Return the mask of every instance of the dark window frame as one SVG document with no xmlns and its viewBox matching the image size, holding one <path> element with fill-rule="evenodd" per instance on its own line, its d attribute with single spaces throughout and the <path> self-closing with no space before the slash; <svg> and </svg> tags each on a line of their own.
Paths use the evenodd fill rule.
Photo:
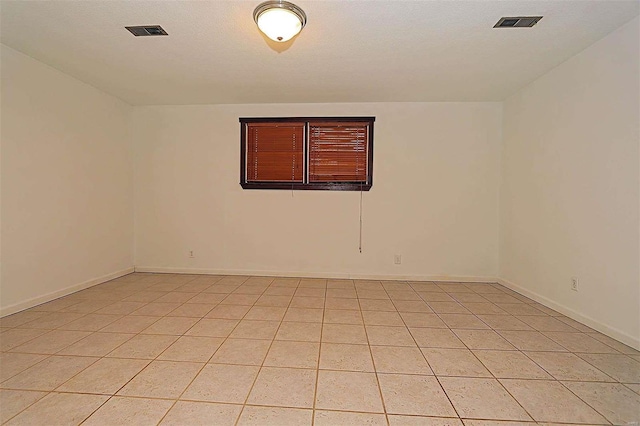
<svg viewBox="0 0 640 426">
<path fill-rule="evenodd" d="M 375 117 L 368 116 L 364 117 L 273 117 L 239 118 L 241 130 L 240 169 L 240 184 L 243 189 L 312 190 L 364 191 L 369 191 L 373 184 L 373 145 Z M 253 123 L 286 123 L 289 122 L 305 122 L 305 137 L 303 155 L 306 170 L 309 164 L 309 125 L 315 123 L 356 122 L 368 123 L 367 142 L 367 178 L 366 182 L 268 182 L 250 182 L 246 181 L 247 141 L 247 125 Z"/>
</svg>

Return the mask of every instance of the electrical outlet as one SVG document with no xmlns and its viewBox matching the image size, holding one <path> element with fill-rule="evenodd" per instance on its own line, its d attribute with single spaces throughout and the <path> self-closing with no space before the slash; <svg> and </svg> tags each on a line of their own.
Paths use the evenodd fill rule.
<svg viewBox="0 0 640 426">
<path fill-rule="evenodd" d="M 571 288 L 572 290 L 577 292 L 578 290 L 578 278 L 576 277 L 572 277 L 571 280 Z"/>
<path fill-rule="evenodd" d="M 189 251 L 189 256 L 187 257 L 192 258 L 196 257 L 194 255 L 194 251 L 192 250 Z"/>
<path fill-rule="evenodd" d="M 396 264 L 398 265 L 402 263 L 402 256 L 399 254 L 395 254 L 394 257 L 394 264 Z"/>
</svg>

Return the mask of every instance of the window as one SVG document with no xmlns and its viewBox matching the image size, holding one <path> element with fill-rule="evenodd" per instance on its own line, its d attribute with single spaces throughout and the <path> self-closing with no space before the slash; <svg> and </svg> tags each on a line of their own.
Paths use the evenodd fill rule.
<svg viewBox="0 0 640 426">
<path fill-rule="evenodd" d="M 246 189 L 294 189 L 357 190 L 368 191 L 372 185 L 373 139 L 373 124 L 376 117 L 334 117 L 330 118 L 240 118 L 241 128 L 241 186 Z"/>
</svg>

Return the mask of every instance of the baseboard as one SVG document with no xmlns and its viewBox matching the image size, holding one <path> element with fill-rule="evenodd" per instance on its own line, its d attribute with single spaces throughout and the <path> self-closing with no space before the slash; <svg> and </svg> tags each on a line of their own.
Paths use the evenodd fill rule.
<svg viewBox="0 0 640 426">
<path fill-rule="evenodd" d="M 134 267 L 130 267 L 92 279 L 40 296 L 21 302 L 15 304 L 0 308 L 0 318 L 38 305 L 39 305 L 67 295 L 120 277 L 134 272 Z"/>
<path fill-rule="evenodd" d="M 341 273 L 319 272 L 272 271 L 262 270 L 235 270 L 213 269 L 169 267 L 135 266 L 135 272 L 162 273 L 174 273 L 197 274 L 222 275 L 240 275 L 263 276 L 293 277 L 298 278 L 317 278 L 340 279 L 386 280 L 421 281 L 466 282 L 496 283 L 496 277 L 476 276 L 425 275 L 375 274 Z"/>
<path fill-rule="evenodd" d="M 590 317 L 577 312 L 570 308 L 551 300 L 546 297 L 531 291 L 506 279 L 498 278 L 497 282 L 502 285 L 527 297 L 528 297 L 577 321 L 625 344 L 635 349 L 640 350 L 640 339 L 634 337 L 616 328 L 607 325 Z"/>
</svg>

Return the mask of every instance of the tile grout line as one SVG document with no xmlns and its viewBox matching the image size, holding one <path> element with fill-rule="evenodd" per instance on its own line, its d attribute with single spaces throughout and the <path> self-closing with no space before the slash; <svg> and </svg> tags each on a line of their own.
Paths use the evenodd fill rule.
<svg viewBox="0 0 640 426">
<path fill-rule="evenodd" d="M 147 364 L 121 386 L 113 393 L 107 399 L 103 404 L 95 410 L 80 423 L 83 423 L 90 417 L 99 409 L 106 404 L 112 399 L 119 396 L 117 392 L 119 392 L 125 387 L 141 373 L 153 362 L 157 360 L 159 356 L 160 356 L 180 338 L 180 335 L 154 358 L 149 360 L 150 359 L 145 359 L 145 361 L 148 361 Z M 130 339 L 128 341 L 139 335 L 143 335 L 141 332 L 155 324 L 163 318 L 167 317 L 167 313 L 163 316 L 160 316 L 160 318 L 152 323 L 147 327 L 136 334 Z M 126 343 L 124 342 L 116 348 L 108 353 L 111 353 Z M 165 414 L 166 415 L 171 408 L 175 405 L 175 401 Z M 103 356 L 101 359 L 107 358 L 107 356 Z M 154 285 L 152 284 L 146 288 L 148 288 Z M 129 396 L 120 396 L 121 397 L 131 397 Z M 117 360 L 118 358 L 113 357 Z M 170 293 L 170 291 L 166 293 Z M 176 287 L 179 288 L 181 287 Z M 143 398 L 145 397 L 140 397 Z"/>
<path fill-rule="evenodd" d="M 482 361 L 478 357 L 468 345 L 461 339 L 459 339 L 466 348 L 479 363 L 488 371 L 491 376 L 510 397 L 520 406 L 531 420 L 536 421 L 533 416 L 522 404 L 506 387 Z M 526 357 L 525 353 L 516 347 L 516 350 L 521 353 Z M 500 336 L 511 344 L 506 338 L 499 333 L 496 333 Z M 455 332 L 449 327 L 450 330 L 459 338 Z M 480 318 L 475 315 L 478 319 L 484 323 L 481 318 Z M 488 327 L 495 332 L 489 325 L 485 323 Z M 552 375 L 547 372 L 551 377 L 555 379 L 553 375 Z M 440 380 L 436 374 L 436 377 L 440 383 Z M 547 371 L 543 369 L 545 372 Z"/>
<path fill-rule="evenodd" d="M 468 344 L 461 339 L 450 326 L 449 329 L 461 342 L 466 348 L 466 349 L 480 364 L 491 376 L 494 381 L 499 384 L 500 388 L 504 390 L 520 407 L 532 421 L 536 421 L 533 416 L 509 391 L 499 380 L 493 373 L 478 357 L 469 346 Z M 489 327 L 492 331 L 491 327 L 475 315 L 473 315 Z M 440 382 L 440 380 L 436 374 L 437 381 Z M 442 385 L 444 393 L 446 394 L 446 391 Z M 514 421 L 520 421 L 517 419 L 511 419 Z"/>
<path fill-rule="evenodd" d="M 433 376 L 437 382 L 450 405 L 453 409 L 458 419 L 461 423 L 462 421 L 460 414 L 448 395 L 438 377 L 428 361 L 417 341 L 406 324 L 404 318 L 400 315 L 401 320 L 402 320 L 405 327 L 411 336 L 415 343 L 423 358 L 432 372 L 434 376 Z M 432 309 L 430 305 L 416 292 L 417 296 L 422 300 Z M 409 282 L 409 286 L 415 291 L 415 290 Z M 393 299 L 391 299 L 391 303 L 395 306 Z M 438 314 L 434 311 L 433 311 L 438 317 L 442 321 Z M 443 323 L 448 326 L 444 321 Z"/>
<path fill-rule="evenodd" d="M 365 336 L 367 340 L 367 345 L 375 376 L 379 394 L 385 419 L 387 425 L 390 425 L 389 414 L 387 410 L 386 405 L 381 386 L 377 370 L 375 365 L 375 361 L 371 347 L 371 342 L 370 342 L 360 300 L 357 291 L 354 284 L 354 288 L 356 293 L 356 297 L 358 304 L 360 316 L 362 320 L 363 324 L 363 328 L 365 332 Z M 386 290 L 380 281 L 379 284 L 386 293 Z"/>
<path fill-rule="evenodd" d="M 469 351 L 485 368 L 491 375 L 509 395 L 515 400 L 527 414 L 532 419 L 534 419 L 533 415 L 523 406 L 518 399 L 514 397 L 511 393 L 504 385 L 500 379 L 494 375 L 492 371 L 479 359 L 472 349 L 468 347 L 464 341 L 461 342 L 466 345 Z M 554 381 L 559 383 L 566 388 L 566 386 L 557 379 L 542 366 L 529 357 L 527 355 L 523 350 L 516 348 L 517 352 L 521 353 L 523 355 L 528 359 L 529 359 L 537 365 L 550 376 L 554 380 L 542 379 L 512 379 L 515 380 L 531 380 L 550 381 Z M 588 404 L 580 398 L 579 399 L 583 402 L 600 414 L 595 408 Z M 534 328 L 537 332 L 541 333 L 540 331 Z M 518 319 L 516 315 L 512 315 Z M 554 343 L 559 344 L 559 343 L 554 341 Z M 606 418 L 605 415 L 601 417 Z M 569 353 L 573 353 L 570 350 Z M 559 353 L 565 353 L 564 351 Z M 549 317 L 554 318 L 549 315 Z M 505 336 L 500 336 L 503 338 Z M 526 324 L 530 326 L 530 324 Z M 569 391 L 571 390 L 567 388 Z M 453 331 L 453 329 L 450 330 Z"/>
<path fill-rule="evenodd" d="M 250 397 L 254 387 L 257 381 L 264 366 L 264 363 L 267 357 L 279 330 L 283 322 L 284 317 L 293 299 L 293 296 L 288 304 L 275 332 L 270 342 L 266 352 L 259 367 L 255 377 L 253 380 L 244 400 L 244 402 L 234 424 L 234 425 L 238 425 L 238 424 Z M 271 279 L 269 284 L 261 294 L 262 296 L 266 291 L 277 278 L 275 277 Z M 247 312 L 247 315 L 255 305 L 255 302 Z M 298 283 L 299 286 L 299 280 Z"/>
<path fill-rule="evenodd" d="M 82 424 L 85 422 L 95 413 L 118 395 L 118 393 L 132 381 L 163 353 L 166 349 L 174 344 L 180 337 L 177 337 L 169 346 L 162 351 L 153 359 L 148 361 L 146 365 L 142 368 L 134 375 L 127 381 L 117 390 L 106 399 L 103 404 L 102 404 L 93 411 L 78 424 Z M 160 319 L 167 316 L 163 316 L 156 321 L 149 325 L 149 327 L 160 321 Z M 109 353 L 111 353 L 121 346 L 127 342 L 124 342 L 116 348 Z M 175 401 L 167 411 L 168 412 L 175 405 Z M 132 337 L 128 341 L 134 338 L 135 336 L 140 335 L 143 330 L 139 333 Z M 101 359 L 107 358 L 104 355 Z M 66 383 L 72 379 L 69 379 Z"/>
<path fill-rule="evenodd" d="M 470 352 L 485 368 L 507 393 L 507 394 L 511 396 L 533 421 L 536 421 L 531 413 L 522 405 L 518 399 L 514 397 L 508 389 L 504 385 L 500 379 L 496 377 L 493 373 L 477 356 L 468 346 L 465 342 L 460 339 Z M 558 383 L 564 388 L 568 390 L 589 407 L 591 408 L 607 420 L 609 420 L 597 410 L 573 392 L 558 379 L 556 379 L 554 375 L 549 372 L 541 365 L 540 365 L 528 356 L 524 351 L 519 349 L 516 346 L 517 351 L 533 362 L 545 371 L 554 380 L 550 380 Z M 548 338 L 543 332 L 528 324 L 527 325 L 531 327 L 537 332 Z M 573 353 L 555 340 L 551 339 L 557 344 L 564 348 L 569 353 Z M 517 319 L 521 319 L 515 315 L 511 315 Z M 551 381 L 546 379 L 539 379 L 543 381 Z M 527 379 L 511 379 L 514 380 L 527 380 Z M 502 338 L 507 339 L 499 333 L 498 333 Z M 546 316 L 553 318 L 552 316 L 548 315 Z M 567 352 L 558 352 L 562 354 Z M 453 329 L 449 329 L 453 332 Z M 553 352 L 557 351 L 548 351 Z M 528 379 L 533 380 L 535 379 Z"/>
<path fill-rule="evenodd" d="M 320 326 L 320 336 L 318 346 L 318 357 L 316 365 L 316 377 L 314 389 L 312 411 L 312 419 L 311 426 L 314 426 L 315 424 L 317 396 L 318 387 L 320 376 L 320 365 L 322 353 L 323 340 L 323 336 L 325 320 L 326 311 L 327 287 L 328 280 L 324 280 L 324 292 L 323 301 L 322 316 Z"/>
<path fill-rule="evenodd" d="M 229 337 L 238 326 L 251 309 L 248 309 L 229 333 L 222 341 L 218 347 L 213 352 L 187 385 L 174 401 L 170 408 L 167 410 L 159 421 L 158 424 L 162 422 L 167 415 L 193 383 L 203 370 L 208 365 L 215 355 L 229 338 Z M 220 306 L 222 302 L 234 293 L 234 291 L 248 281 L 252 277 L 248 277 L 238 285 L 235 290 L 229 293 L 219 302 L 213 307 L 197 322 L 186 331 L 183 336 L 194 327 L 214 309 L 218 306 Z M 172 346 L 170 344 L 159 356 Z M 195 337 L 213 337 L 211 336 L 192 336 Z M 239 418 L 240 413 L 238 415 Z"/>
<path fill-rule="evenodd" d="M 104 356 L 100 357 L 96 357 L 99 359 L 97 359 L 92 363 L 88 365 L 84 368 L 79 371 L 75 374 L 52 390 L 50 391 L 46 391 L 49 393 L 42 398 L 38 400 L 39 401 L 43 399 L 49 395 L 53 393 L 58 393 L 60 392 L 56 392 L 56 389 L 62 386 L 90 367 L 97 363 L 99 360 L 104 358 Z M 102 404 L 94 410 L 86 417 L 79 423 L 83 423 L 89 417 L 105 404 L 111 399 L 113 395 L 107 398 Z M 58 356 L 57 353 L 78 342 L 79 341 L 85 339 L 83 338 L 77 341 L 72 343 L 64 348 L 59 350 L 59 351 L 42 360 L 41 362 L 45 360 L 54 356 Z M 19 415 L 37 402 L 37 401 L 33 403 L 33 404 L 32 404 L 27 407 L 26 407 L 21 411 L 20 412 L 15 414 L 12 418 L 14 418 Z M 86 336 L 85 337 L 85 338 L 90 336 L 98 332 L 94 332 Z M 118 346 L 118 347 L 126 343 L 126 341 L 119 345 Z M 77 319 L 79 319 L 89 314 L 86 314 Z M 135 337 L 136 336 L 132 336 L 131 338 Z M 146 368 L 146 366 L 142 368 Z M 129 338 L 127 341 L 130 340 Z M 78 302 L 81 303 L 83 302 Z M 116 303 L 118 302 L 113 302 Z M 109 306 L 111 305 L 106 305 Z M 102 308 L 97 308 L 100 309 Z M 25 371 L 27 370 L 22 370 Z"/>
</svg>

